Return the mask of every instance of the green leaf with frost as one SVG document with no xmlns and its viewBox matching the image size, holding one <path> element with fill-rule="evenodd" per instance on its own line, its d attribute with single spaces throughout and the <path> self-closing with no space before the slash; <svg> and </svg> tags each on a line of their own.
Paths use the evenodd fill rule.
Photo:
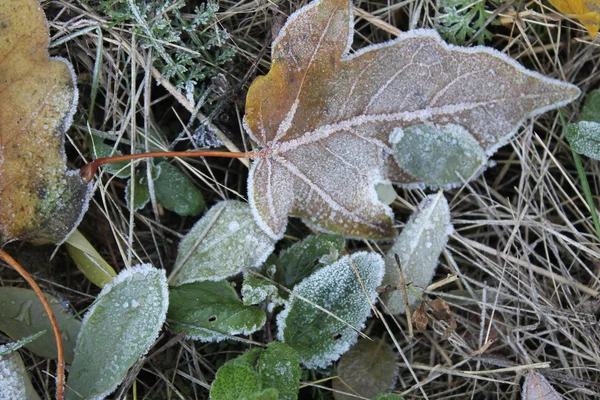
<svg viewBox="0 0 600 400">
<path fill-rule="evenodd" d="M 439 257 L 447 242 L 448 236 L 453 230 L 450 220 L 450 213 L 447 201 L 441 191 L 436 194 L 427 196 L 420 204 L 385 257 L 385 265 L 386 271 L 382 285 L 400 285 L 400 276 L 394 254 L 398 254 L 406 284 L 412 282 L 412 287 L 420 292 L 430 283 L 437 267 Z M 405 304 L 403 291 L 399 289 L 386 292 L 381 295 L 381 299 L 390 314 L 405 313 Z M 408 305 L 413 308 L 421 299 L 408 288 Z"/>
<path fill-rule="evenodd" d="M 14 342 L 8 343 L 0 348 L 0 356 L 2 356 L 17 350 L 26 345 L 32 342 L 37 339 L 45 333 L 45 331 L 41 331 L 39 332 L 21 339 Z"/>
<path fill-rule="evenodd" d="M 337 372 L 340 378 L 333 381 L 333 389 L 339 391 L 370 398 L 387 391 L 394 385 L 398 372 L 396 364 L 396 355 L 391 347 L 383 340 L 379 339 L 375 340 L 361 339 L 347 352 L 341 356 L 337 366 Z M 338 392 L 333 392 L 334 400 L 345 400 L 356 399 L 356 396 L 345 395 Z"/>
<path fill-rule="evenodd" d="M 600 123 L 588 121 L 581 121 L 575 124 L 568 124 L 566 132 L 566 136 L 572 148 L 575 152 L 600 161 Z"/>
<path fill-rule="evenodd" d="M 13 339 L 20 340 L 44 330 L 43 335 L 29 343 L 25 344 L 25 348 L 42 357 L 53 359 L 57 358 L 56 344 L 49 318 L 42 304 L 33 290 L 6 286 L 0 288 L 0 330 Z M 81 327 L 81 322 L 73 316 L 67 313 L 58 299 L 52 295 L 44 294 L 54 313 L 61 332 L 64 350 L 65 361 L 70 364 L 72 362 L 76 339 Z"/>
<path fill-rule="evenodd" d="M 27 371 L 21 357 L 16 350 L 7 354 L 0 355 L 0 399 L 16 399 L 39 400 L 40 398 L 34 389 L 27 373 Z M 0 354 L 7 350 L 7 347 L 0 345 Z"/>
<path fill-rule="evenodd" d="M 279 298 L 278 288 L 266 280 L 250 275 L 245 276 L 241 291 L 244 305 L 255 305 L 265 301 L 269 297 L 277 304 L 283 301 Z"/>
<path fill-rule="evenodd" d="M 281 252 L 279 257 L 281 268 L 281 272 L 277 278 L 278 282 L 291 289 L 297 283 L 308 276 L 323 264 L 330 264 L 336 261 L 342 253 L 346 242 L 342 236 L 334 234 L 321 234 L 319 235 L 312 235 L 298 242 Z"/>
<path fill-rule="evenodd" d="M 382 257 L 375 253 L 359 252 L 349 256 L 345 256 L 333 264 L 320 268 L 295 286 L 285 309 L 277 316 L 278 339 L 287 344 L 299 353 L 301 362 L 309 369 L 324 368 L 349 349 L 356 340 L 358 334 L 356 330 L 362 328 L 371 311 L 370 305 L 376 301 L 377 297 L 376 289 L 381 283 L 385 267 Z"/>
<path fill-rule="evenodd" d="M 378 199 L 383 203 L 388 205 L 392 203 L 397 198 L 397 194 L 392 184 L 388 183 L 379 183 L 375 185 L 375 190 L 377 194 Z"/>
<path fill-rule="evenodd" d="M 274 250 L 274 240 L 267 235 L 256 223 L 253 217 L 248 204 L 237 201 L 222 201 L 211 208 L 200 221 L 196 223 L 180 243 L 178 254 L 174 269 L 169 279 L 170 285 L 177 286 L 192 282 L 208 280 L 215 281 L 221 280 L 245 270 L 259 267 Z"/>
<path fill-rule="evenodd" d="M 580 121 L 589 121 L 593 122 L 600 123 L 600 90 L 596 89 L 587 94 L 585 102 L 580 117 Z"/>
<path fill-rule="evenodd" d="M 243 355 L 226 363 L 218 370 L 214 381 L 211 386 L 210 397 L 214 400 L 258 399 L 265 400 L 273 399 L 286 400 L 294 400 L 298 398 L 298 391 L 301 372 L 298 360 L 298 354 L 287 345 L 273 341 L 266 349 L 254 348 Z"/>
<path fill-rule="evenodd" d="M 125 191 L 125 198 L 127 207 L 137 211 L 145 207 L 149 203 L 150 199 L 150 195 L 148 183 L 146 177 L 142 175 L 138 175 L 133 179 L 128 180 Z M 131 198 L 132 185 L 133 187 L 133 203 Z M 135 178 L 135 185 L 133 183 Z"/>
<path fill-rule="evenodd" d="M 447 186 L 460 181 L 467 181 L 481 171 L 487 158 L 483 149 L 473 135 L 459 125 L 450 124 L 437 126 L 425 124 L 419 124 L 404 128 L 396 128 L 390 136 L 390 140 L 393 145 L 393 151 L 394 157 L 400 167 L 427 185 L 436 187 Z"/>
<path fill-rule="evenodd" d="M 264 311 L 252 306 L 244 305 L 238 296 L 235 290 L 229 282 L 224 280 L 216 282 L 202 281 L 183 285 L 170 289 L 170 303 L 168 315 L 170 329 L 175 333 L 186 332 L 187 337 L 205 342 L 225 340 L 235 335 L 248 335 L 258 330 L 264 325 L 266 318 Z"/>
<path fill-rule="evenodd" d="M 96 137 L 95 135 L 91 135 L 92 145 L 91 147 L 92 151 L 92 155 L 94 159 L 123 155 L 121 151 L 113 149 L 113 147 L 104 143 L 101 138 Z M 103 170 L 112 175 L 114 175 L 120 178 L 126 178 L 130 177 L 131 170 L 129 166 L 130 161 L 121 161 L 117 162 L 109 163 L 103 166 Z"/>
<path fill-rule="evenodd" d="M 117 277 L 102 289 L 97 299 L 85 315 L 75 350 L 75 355 L 67 381 L 66 400 L 86 398 L 102 399 L 114 391 L 126 376 L 127 372 L 150 348 L 156 340 L 165 320 L 169 301 L 165 271 L 157 269 L 148 264 L 124 269 Z"/>
<path fill-rule="evenodd" d="M 189 178 L 176 167 L 166 162 L 161 162 L 156 167 L 158 170 L 158 175 L 154 182 L 154 189 L 157 202 L 161 204 L 167 209 L 175 212 L 182 216 L 195 215 L 199 214 L 205 208 L 205 203 L 201 193 Z"/>
</svg>

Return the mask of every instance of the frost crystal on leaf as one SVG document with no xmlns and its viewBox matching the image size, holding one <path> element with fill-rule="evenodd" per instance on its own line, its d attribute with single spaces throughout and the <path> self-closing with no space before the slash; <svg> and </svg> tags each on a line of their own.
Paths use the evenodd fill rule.
<svg viewBox="0 0 600 400">
<path fill-rule="evenodd" d="M 356 340 L 358 334 L 355 329 L 361 329 L 377 297 L 376 288 L 380 285 L 384 271 L 384 262 L 378 254 L 361 252 L 342 258 L 336 262 L 318 270 L 295 286 L 285 309 L 277 316 L 278 339 L 287 344 L 299 353 L 301 362 L 308 368 L 324 368 L 346 351 Z"/>
<path fill-rule="evenodd" d="M 427 196 L 420 204 L 417 211 L 413 214 L 392 247 L 385 256 L 385 274 L 382 285 L 401 285 L 399 271 L 395 259 L 395 254 L 398 254 L 404 277 L 406 283 L 412 282 L 412 287 L 421 292 L 431 281 L 438 263 L 438 259 L 447 242 L 449 233 L 453 230 L 450 220 L 450 213 L 447 202 L 442 193 L 440 192 L 436 194 Z M 381 295 L 381 299 L 390 314 L 405 313 L 405 304 L 403 291 L 399 289 L 389 291 Z M 413 306 L 418 303 L 419 297 L 408 289 L 408 306 Z"/>
<path fill-rule="evenodd" d="M 0 356 L 0 399 L 16 399 L 39 400 L 39 396 L 34 390 L 21 357 L 16 350 Z M 0 354 L 8 350 L 7 346 L 0 346 Z"/>
<path fill-rule="evenodd" d="M 417 30 L 405 33 L 395 40 L 365 48 L 349 55 L 353 29 L 352 3 L 348 0 L 316 0 L 290 16 L 272 46 L 272 66 L 268 75 L 257 78 L 247 94 L 245 128 L 264 156 L 254 161 L 249 178 L 249 200 L 258 223 L 274 238 L 282 237 L 289 216 L 297 216 L 321 230 L 336 232 L 348 237 L 385 238 L 394 236 L 391 209 L 378 200 L 375 185 L 381 182 L 405 184 L 424 182 L 395 163 L 389 137 L 395 128 L 405 129 L 418 124 L 458 126 L 472 136 L 487 156 L 508 141 L 525 119 L 570 102 L 580 94 L 576 87 L 527 70 L 500 52 L 482 47 L 465 49 L 445 44 L 433 30 Z"/>
<path fill-rule="evenodd" d="M 238 201 L 223 201 L 212 207 L 206 214 L 188 233 L 180 243 L 179 250 L 173 273 L 169 280 L 170 284 L 176 286 L 188 283 L 207 280 L 216 281 L 229 277 L 249 268 L 259 267 L 274 250 L 274 241 L 261 230 L 257 225 L 251 214 L 249 205 Z"/>
<path fill-rule="evenodd" d="M 103 288 L 94 304 L 85 315 L 77 342 L 74 360 L 68 377 L 66 399 L 71 400 L 86 398 L 102 399 L 112 392 L 121 383 L 130 367 L 147 352 L 158 336 L 166 317 L 169 299 L 165 271 L 153 268 L 149 263 L 124 270 Z"/>
</svg>

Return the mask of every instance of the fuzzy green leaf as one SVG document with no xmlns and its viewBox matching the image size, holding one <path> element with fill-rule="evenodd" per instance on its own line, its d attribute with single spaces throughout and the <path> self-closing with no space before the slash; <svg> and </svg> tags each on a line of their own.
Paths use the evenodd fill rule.
<svg viewBox="0 0 600 400">
<path fill-rule="evenodd" d="M 127 206 L 135 211 L 137 211 L 143 208 L 147 205 L 150 200 L 150 194 L 147 179 L 145 176 L 138 176 L 133 179 L 130 179 L 127 183 L 125 193 L 125 198 Z M 133 185 L 133 201 L 131 195 L 132 185 Z M 135 179 L 135 184 L 132 183 Z"/>
<path fill-rule="evenodd" d="M 337 367 L 338 374 L 341 379 L 337 379 L 333 381 L 333 389 L 344 392 L 356 394 L 364 397 L 371 398 L 388 390 L 395 382 L 398 370 L 395 363 L 396 356 L 391 347 L 382 340 L 374 340 L 360 339 L 348 352 L 342 355 Z M 333 395 L 336 400 L 344 400 L 355 399 L 355 397 L 342 394 L 334 391 Z"/>
<path fill-rule="evenodd" d="M 420 204 L 417 211 L 413 214 L 385 258 L 386 271 L 383 281 L 383 285 L 400 285 L 400 276 L 394 254 L 398 254 L 406 284 L 412 281 L 412 287 L 420 292 L 430 283 L 435 272 L 439 257 L 448 240 L 448 236 L 453 229 L 450 223 L 450 214 L 447 202 L 442 192 L 427 196 Z M 405 313 L 405 302 L 402 290 L 391 290 L 381 295 L 381 299 L 391 314 Z M 408 289 L 408 303 L 411 308 L 418 303 L 419 297 Z"/>
<path fill-rule="evenodd" d="M 429 186 L 445 186 L 468 179 L 477 174 L 487 159 L 483 149 L 473 135 L 459 125 L 445 125 L 437 126 L 421 124 L 403 128 L 396 128 L 390 137 L 394 150 L 394 158 L 402 168 Z"/>
<path fill-rule="evenodd" d="M 581 113 L 580 117 L 580 121 L 588 121 L 600 123 L 600 90 L 596 89 L 587 94 L 584 106 Z"/>
<path fill-rule="evenodd" d="M 244 278 L 243 285 L 241 291 L 244 305 L 253 305 L 258 304 L 266 300 L 270 295 L 276 302 L 280 301 L 278 290 L 276 286 L 267 281 L 254 276 L 249 275 Z"/>
<path fill-rule="evenodd" d="M 404 400 L 404 398 L 403 397 L 393 393 L 389 394 L 380 394 L 373 398 L 373 400 Z"/>
<path fill-rule="evenodd" d="M 326 367 L 346 351 L 356 340 L 358 334 L 355 329 L 361 329 L 371 310 L 370 303 L 374 303 L 377 297 L 376 287 L 380 285 L 385 267 L 382 258 L 374 253 L 359 252 L 342 258 L 334 263 L 319 269 L 294 287 L 293 292 L 285 309 L 277 316 L 278 339 L 287 344 L 299 353 L 301 362 L 309 369 Z M 309 301 L 327 310 L 338 318 L 319 310 Z"/>
<path fill-rule="evenodd" d="M 298 396 L 298 389 L 301 372 L 298 361 L 298 354 L 287 345 L 273 341 L 266 349 L 255 348 L 241 356 L 224 364 L 217 372 L 215 380 L 211 387 L 210 397 L 214 400 L 257 399 L 264 399 L 295 400 Z"/>
<path fill-rule="evenodd" d="M 375 189 L 377 194 L 378 199 L 383 203 L 388 205 L 392 203 L 397 198 L 397 194 L 392 184 L 386 183 L 379 183 L 375 185 Z"/>
<path fill-rule="evenodd" d="M 165 320 L 168 304 L 168 289 L 164 270 L 155 269 L 149 263 L 124 270 L 110 283 L 103 288 L 95 302 L 86 313 L 76 347 L 74 360 L 68 377 L 66 399 L 71 400 L 86 398 L 104 398 L 118 386 L 125 377 L 127 372 L 149 349 L 157 338 Z"/>
<path fill-rule="evenodd" d="M 154 182 L 155 199 L 167 209 L 175 212 L 183 216 L 199 214 L 205 208 L 205 203 L 201 193 L 189 178 L 185 175 L 176 167 L 166 162 L 161 162 L 156 166 L 159 171 L 158 176 Z"/>
<path fill-rule="evenodd" d="M 44 335 L 29 343 L 25 344 L 26 348 L 39 356 L 52 359 L 57 358 L 56 344 L 49 319 L 42 304 L 33 290 L 13 287 L 0 287 L 0 329 L 13 339 L 19 340 L 45 330 Z M 63 343 L 65 360 L 68 364 L 72 362 L 76 339 L 81 327 L 81 322 L 66 312 L 57 298 L 48 294 L 44 294 L 48 300 L 57 320 L 61 333 Z"/>
<path fill-rule="evenodd" d="M 568 124 L 566 132 L 566 136 L 573 150 L 578 153 L 597 160 L 600 160 L 600 123 L 588 121 L 581 121 L 575 124 Z"/>
<path fill-rule="evenodd" d="M 274 249 L 274 241 L 260 229 L 253 218 L 248 204 L 236 201 L 223 201 L 212 207 L 200 221 L 196 223 L 180 243 L 178 255 L 173 272 L 169 279 L 171 285 L 176 286 L 198 281 L 210 280 L 215 281 L 221 280 L 247 269 L 259 267 Z"/>
<path fill-rule="evenodd" d="M 21 357 L 18 352 L 14 351 L 0 356 L 0 399 L 12 400 L 13 399 L 39 400 L 40 398 L 32 385 Z M 0 346 L 0 354 L 6 350 L 6 346 Z"/>
<path fill-rule="evenodd" d="M 322 234 L 309 236 L 303 240 L 294 244 L 280 254 L 279 258 L 282 270 L 282 276 L 278 276 L 277 280 L 285 286 L 291 288 L 297 283 L 312 273 L 316 269 L 320 267 L 320 259 L 324 257 L 327 264 L 335 262 L 343 251 L 346 242 L 342 236 L 334 234 Z"/>
<path fill-rule="evenodd" d="M 259 329 L 264 325 L 266 318 L 264 311 L 254 307 L 248 306 L 242 303 L 233 287 L 227 281 L 211 282 L 206 281 L 190 283 L 170 289 L 170 304 L 168 316 L 171 330 L 177 333 L 186 332 L 187 336 L 195 340 L 206 341 L 220 341 L 234 335 L 247 335 Z"/>
</svg>

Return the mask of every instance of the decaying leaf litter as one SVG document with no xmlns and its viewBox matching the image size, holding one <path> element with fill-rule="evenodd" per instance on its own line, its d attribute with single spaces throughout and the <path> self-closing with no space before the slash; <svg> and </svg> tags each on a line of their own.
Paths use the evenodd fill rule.
<svg viewBox="0 0 600 400">
<path fill-rule="evenodd" d="M 452 210 L 452 221 L 458 231 L 450 241 L 450 257 L 443 258 L 438 278 L 446 272 L 459 272 L 463 290 L 476 289 L 477 305 L 459 309 L 458 335 L 443 343 L 433 334 L 407 354 L 417 376 L 426 379 L 428 371 L 419 367 L 431 365 L 430 358 L 419 358 L 431 353 L 448 367 L 440 350 L 431 350 L 433 339 L 443 349 L 467 354 L 484 344 L 488 334 L 513 339 L 511 327 L 527 326 L 520 342 L 507 341 L 493 354 L 505 356 L 498 368 L 514 367 L 508 361 L 520 365 L 526 362 L 559 360 L 565 369 L 574 364 L 594 365 L 594 344 L 588 341 L 594 337 L 593 324 L 575 325 L 589 320 L 594 310 L 594 301 L 586 302 L 585 293 L 564 284 L 571 279 L 594 286 L 593 264 L 583 260 L 594 259 L 592 230 L 584 220 L 588 215 L 578 193 L 568 191 L 577 181 L 563 143 L 557 138 L 560 130 L 552 127 L 555 121 L 542 116 L 533 130 L 533 125 L 526 126 L 519 142 L 513 142 L 514 149 L 496 156 L 500 165 L 461 191 L 447 194 Z M 117 211 L 122 200 L 105 189 L 101 209 L 121 223 L 107 224 L 107 231 L 114 230 L 118 238 L 113 250 L 122 253 L 124 260 L 152 260 L 155 265 L 172 263 L 166 244 L 177 237 L 174 227 L 163 218 L 156 224 L 151 211 L 133 214 L 137 221 L 152 227 L 143 236 L 131 237 L 127 227 L 131 221 L 127 212 Z M 546 75 L 562 77 L 549 54 L 538 52 L 535 56 L 523 55 L 537 43 L 543 43 L 513 32 L 512 49 L 523 63 L 535 67 Z M 211 159 L 208 164 L 213 167 L 205 177 L 209 183 L 213 176 L 214 195 L 224 190 L 217 182 L 241 193 L 246 191 L 236 185 L 236 173 L 243 176 L 244 170 L 231 163 L 224 174 L 222 164 Z M 221 17 L 233 25 L 232 35 L 256 54 L 260 48 L 255 31 L 261 29 L 255 19 L 252 24 L 238 24 L 243 16 L 226 13 Z M 583 85 L 576 78 L 590 55 L 584 57 L 585 45 L 576 42 L 580 47 L 570 48 L 573 62 L 562 68 L 566 80 L 576 83 L 583 89 L 597 87 L 597 79 L 587 74 Z M 492 372 L 494 378 L 507 384 L 457 376 L 473 392 L 492 390 L 503 395 L 510 393 L 512 373 Z M 421 202 L 419 192 L 400 191 L 401 200 L 393 205 L 400 225 L 407 219 L 408 209 Z M 420 26 L 431 26 L 432 22 L 423 16 L 432 11 L 426 3 L 421 10 L 408 7 L 399 11 L 403 21 L 413 19 Z M 572 370 L 573 380 L 558 381 L 551 375 L 552 385 L 564 385 L 564 392 L 594 379 L 583 372 Z M 528 266 L 541 267 L 564 279 L 544 281 L 557 283 L 546 287 L 538 282 L 542 278 Z M 356 29 L 377 43 L 382 41 L 381 32 L 371 32 L 372 27 L 359 20 Z M 86 49 L 95 49 L 91 36 L 73 38 L 73 45 Z M 370 3 L 365 8 L 382 21 L 395 22 L 387 15 L 377 11 L 381 5 Z M 108 102 L 112 113 L 128 115 L 127 105 Z M 188 165 L 195 174 L 207 173 L 205 167 L 191 160 Z M 428 383 L 427 393 L 446 386 L 438 379 Z M 561 337 L 577 344 L 567 350 L 554 346 L 561 342 Z M 507 38 L 506 31 L 500 31 L 495 48 L 501 48 Z M 415 384 L 407 370 L 400 370 L 406 374 L 406 390 Z M 75 29 L 68 24 L 56 22 L 52 25 L 61 30 Z M 106 68 L 108 78 L 118 78 L 116 71 L 121 68 Z M 141 134 L 135 121 L 125 127 Z M 484 365 L 489 370 L 495 369 L 489 362 L 500 362 L 492 358 Z M 138 58 L 143 49 L 137 48 L 131 54 Z M 543 326 L 555 328 L 547 337 Z M 491 225 L 495 236 L 490 237 L 489 226 L 483 229 L 482 225 Z M 561 257 L 564 253 L 571 257 L 569 264 Z M 518 11 L 506 17 L 515 21 Z M 294 229 L 303 229 L 300 224 L 292 222 Z M 142 116 L 151 110 L 147 108 L 139 111 Z M 134 67 L 142 67 L 141 56 Z M 537 290 L 532 301 L 531 286 Z M 144 89 L 155 91 L 153 87 L 139 86 Z M 589 171 L 594 171 L 595 165 L 589 164 Z M 365 245 L 353 244 L 357 250 Z M 477 365 L 473 359 L 467 366 Z M 146 248 L 155 249 L 144 254 Z M 559 297 L 559 290 L 567 293 Z M 563 27 L 562 33 L 571 31 Z"/>
</svg>

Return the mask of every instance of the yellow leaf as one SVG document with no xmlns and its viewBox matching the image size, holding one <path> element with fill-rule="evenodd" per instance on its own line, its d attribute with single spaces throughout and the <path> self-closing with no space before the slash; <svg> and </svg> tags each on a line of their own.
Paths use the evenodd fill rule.
<svg viewBox="0 0 600 400">
<path fill-rule="evenodd" d="M 88 203 L 91 185 L 86 184 L 75 171 L 66 171 L 64 148 L 64 132 L 70 126 L 75 109 L 77 98 L 73 69 L 66 60 L 49 58 L 48 45 L 49 40 L 45 17 L 37 0 L 0 0 L 0 245 L 18 239 L 40 244 L 61 242 L 78 223 Z"/>
<path fill-rule="evenodd" d="M 600 26 L 600 0 L 550 0 L 550 3 L 559 11 L 577 19 L 586 27 L 592 38 L 596 36 Z"/>
</svg>

